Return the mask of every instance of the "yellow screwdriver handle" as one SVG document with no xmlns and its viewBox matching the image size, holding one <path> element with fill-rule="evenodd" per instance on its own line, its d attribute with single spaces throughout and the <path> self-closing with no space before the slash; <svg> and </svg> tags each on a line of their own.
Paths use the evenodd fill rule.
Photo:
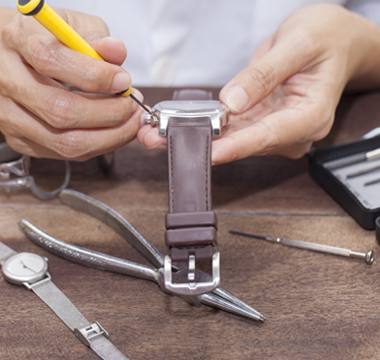
<svg viewBox="0 0 380 360">
<path fill-rule="evenodd" d="M 64 44 L 70 48 L 96 59 L 104 60 L 88 43 L 57 14 L 50 6 L 45 3 L 45 0 L 17 0 L 17 8 L 21 14 L 34 17 L 38 21 L 58 39 Z M 132 91 L 132 85 L 128 89 L 122 92 L 118 93 L 118 95 L 125 96 L 129 96 Z"/>
</svg>

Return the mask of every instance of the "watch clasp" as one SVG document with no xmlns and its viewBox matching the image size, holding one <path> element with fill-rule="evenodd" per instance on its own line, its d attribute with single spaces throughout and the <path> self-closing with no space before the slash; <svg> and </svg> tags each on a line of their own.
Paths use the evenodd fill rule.
<svg viewBox="0 0 380 360">
<path fill-rule="evenodd" d="M 80 329 L 76 328 L 74 330 L 75 335 L 80 339 L 83 344 L 89 347 L 90 347 L 90 340 L 99 336 L 104 335 L 108 340 L 109 336 L 109 333 L 101 326 L 99 322 L 95 321 L 93 323 Z"/>
</svg>

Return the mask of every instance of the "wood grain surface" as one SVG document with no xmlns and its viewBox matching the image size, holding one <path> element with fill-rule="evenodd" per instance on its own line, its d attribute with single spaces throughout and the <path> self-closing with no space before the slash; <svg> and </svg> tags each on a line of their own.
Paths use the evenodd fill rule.
<svg viewBox="0 0 380 360">
<path fill-rule="evenodd" d="M 23 217 L 54 236 L 80 246 L 149 265 L 148 261 L 118 235 L 97 220 L 63 206 L 59 200 L 41 201 L 26 190 L 0 193 L 0 241 L 18 252 L 29 251 L 48 257 L 50 272 L 55 283 L 90 321 L 97 320 L 108 330 L 112 342 L 132 360 L 153 359 L 373 359 L 380 359 L 380 260 L 368 267 L 363 261 L 295 249 L 228 234 L 230 229 L 266 235 L 278 236 L 342 247 L 362 252 L 373 248 L 376 256 L 380 251 L 373 231 L 364 230 L 310 178 L 307 172 L 307 157 L 294 161 L 279 157 L 248 158 L 212 168 L 213 209 L 218 213 L 222 286 L 265 315 L 268 319 L 262 324 L 204 306 L 197 308 L 189 305 L 179 298 L 165 294 L 152 282 L 89 268 L 63 260 L 34 245 L 19 230 L 17 223 Z M 126 217 L 136 228 L 164 254 L 168 253 L 164 243 L 164 217 L 168 209 L 166 152 L 146 149 L 135 141 L 116 152 L 115 166 L 108 175 L 101 171 L 96 160 L 73 164 L 70 188 L 83 192 L 109 205 Z M 97 359 L 96 355 L 82 344 L 42 301 L 24 288 L 9 284 L 0 276 L 0 359 L 50 359 Z M 337 120 L 329 137 L 315 146 L 338 143 L 359 137 L 380 124 L 380 92 L 344 97 L 337 112 Z M 33 159 L 31 172 L 41 188 L 52 189 L 62 181 L 63 167 L 61 162 Z M 173 89 L 143 88 L 147 104 L 154 105 L 158 100 L 170 99 Z"/>
</svg>

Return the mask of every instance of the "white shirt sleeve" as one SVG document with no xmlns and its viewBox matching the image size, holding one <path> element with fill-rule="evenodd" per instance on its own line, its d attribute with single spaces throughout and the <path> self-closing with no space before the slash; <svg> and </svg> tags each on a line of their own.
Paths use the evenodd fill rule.
<svg viewBox="0 0 380 360">
<path fill-rule="evenodd" d="M 222 86 L 245 67 L 250 57 L 258 45 L 266 38 L 273 33 L 285 18 L 300 7 L 322 1 L 310 0 L 192 0 L 185 1 L 170 0 L 46 0 L 49 5 L 83 12 L 100 16 L 108 25 L 111 35 L 119 37 L 126 45 L 128 56 L 123 66 L 132 76 L 134 86 Z M 324 0 L 328 2 L 344 6 L 365 16 L 380 25 L 380 0 Z M 4 6 L 16 8 L 16 0 L 0 0 L 0 6 Z"/>
</svg>

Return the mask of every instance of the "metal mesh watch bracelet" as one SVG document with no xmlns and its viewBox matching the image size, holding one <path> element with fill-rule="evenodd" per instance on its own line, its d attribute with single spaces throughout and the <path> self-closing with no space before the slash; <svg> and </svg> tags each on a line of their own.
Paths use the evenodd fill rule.
<svg viewBox="0 0 380 360">
<path fill-rule="evenodd" d="M 96 321 L 90 323 L 73 304 L 54 284 L 51 280 L 50 274 L 47 271 L 47 259 L 32 253 L 17 253 L 4 244 L 0 242 L 0 262 L 4 277 L 8 282 L 24 286 L 35 293 L 40 299 L 48 305 L 51 309 L 84 344 L 89 347 L 103 360 L 127 360 L 129 359 L 114 346 L 108 339 L 109 336 L 106 330 Z"/>
</svg>

